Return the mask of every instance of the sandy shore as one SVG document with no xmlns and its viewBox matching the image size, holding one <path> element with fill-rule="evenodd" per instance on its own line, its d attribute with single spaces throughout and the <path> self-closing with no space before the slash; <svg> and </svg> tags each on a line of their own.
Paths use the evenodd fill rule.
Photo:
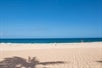
<svg viewBox="0 0 102 68">
<path fill-rule="evenodd" d="M 55 44 L 57 43 L 41 44 L 15 44 L 7 43 L 9 44 L 1 43 L 0 44 L 0 61 L 3 61 L 5 57 L 6 58 L 10 58 L 14 59 L 16 57 L 17 59 L 17 57 L 25 59 L 27 59 L 26 62 L 27 64 L 22 67 L 23 68 L 27 67 L 27 65 L 30 59 L 30 63 L 33 56 L 34 58 L 34 60 L 33 60 L 35 64 L 32 66 L 35 66 L 30 68 L 102 68 L 102 42 L 93 42 L 91 43 L 59 43 Z"/>
</svg>

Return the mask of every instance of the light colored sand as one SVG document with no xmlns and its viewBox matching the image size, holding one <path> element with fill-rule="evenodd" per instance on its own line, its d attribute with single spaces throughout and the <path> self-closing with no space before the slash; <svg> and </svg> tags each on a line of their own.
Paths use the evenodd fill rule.
<svg viewBox="0 0 102 68">
<path fill-rule="evenodd" d="M 9 44 L 11 43 L 7 44 L 3 44 L 5 43 L 0 44 L 0 60 L 3 60 L 3 58 L 11 57 L 15 56 L 25 58 L 27 59 L 29 55 L 31 57 L 35 57 L 37 58 L 39 62 L 53 62 L 62 61 L 66 63 L 62 63 L 56 64 L 58 63 L 50 64 L 50 63 L 47 65 L 42 65 L 36 64 L 36 68 L 102 68 L 102 62 L 96 62 L 98 61 L 102 61 L 102 42 L 94 42 L 92 43 L 66 43 L 50 44 Z"/>
</svg>

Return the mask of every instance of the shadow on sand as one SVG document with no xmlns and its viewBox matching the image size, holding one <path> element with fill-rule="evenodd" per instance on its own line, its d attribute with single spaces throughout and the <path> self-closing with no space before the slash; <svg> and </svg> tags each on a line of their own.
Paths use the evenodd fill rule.
<svg viewBox="0 0 102 68">
<path fill-rule="evenodd" d="M 98 61 L 96 62 L 102 63 L 102 61 Z"/>
<path fill-rule="evenodd" d="M 98 60 L 100 61 L 95 61 L 101 64 L 102 66 L 102 60 Z"/>
<path fill-rule="evenodd" d="M 95 61 L 100 64 L 100 68 L 102 68 L 102 60 L 97 60 L 99 61 Z"/>
<path fill-rule="evenodd" d="M 4 60 L 0 61 L 0 68 L 35 68 L 37 64 L 38 65 L 43 65 L 43 66 L 57 64 L 64 64 L 66 62 L 62 61 L 57 61 L 45 62 L 41 62 L 36 59 L 36 57 L 30 58 L 32 57 L 28 57 L 28 59 L 26 59 L 19 57 L 15 56 L 15 57 L 8 58 L 4 58 Z M 46 67 L 41 67 L 44 68 L 48 68 Z"/>
</svg>

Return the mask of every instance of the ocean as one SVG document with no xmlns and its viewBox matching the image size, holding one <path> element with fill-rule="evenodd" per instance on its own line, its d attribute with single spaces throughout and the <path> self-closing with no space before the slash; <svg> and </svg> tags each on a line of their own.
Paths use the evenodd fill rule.
<svg viewBox="0 0 102 68">
<path fill-rule="evenodd" d="M 0 39 L 0 43 L 73 43 L 86 42 L 102 42 L 102 38 L 28 38 L 30 39 L 24 38 L 26 39 Z"/>
</svg>

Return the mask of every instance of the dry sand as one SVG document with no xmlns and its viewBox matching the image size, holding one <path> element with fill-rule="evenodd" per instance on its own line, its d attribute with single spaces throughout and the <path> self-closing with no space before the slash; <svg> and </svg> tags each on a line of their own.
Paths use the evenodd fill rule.
<svg viewBox="0 0 102 68">
<path fill-rule="evenodd" d="M 5 58 L 11 57 L 10 58 L 14 57 L 14 56 L 23 58 L 28 59 L 29 55 L 31 57 L 35 57 L 38 62 L 34 65 L 35 67 L 33 68 L 102 68 L 102 42 L 93 42 L 91 43 L 59 43 L 55 44 L 57 43 L 41 44 L 15 44 L 7 43 L 9 44 L 1 43 L 0 46 L 0 61 L 1 61 Z M 29 59 L 31 59 L 30 57 Z M 23 66 L 22 68 L 24 68 Z"/>
</svg>

